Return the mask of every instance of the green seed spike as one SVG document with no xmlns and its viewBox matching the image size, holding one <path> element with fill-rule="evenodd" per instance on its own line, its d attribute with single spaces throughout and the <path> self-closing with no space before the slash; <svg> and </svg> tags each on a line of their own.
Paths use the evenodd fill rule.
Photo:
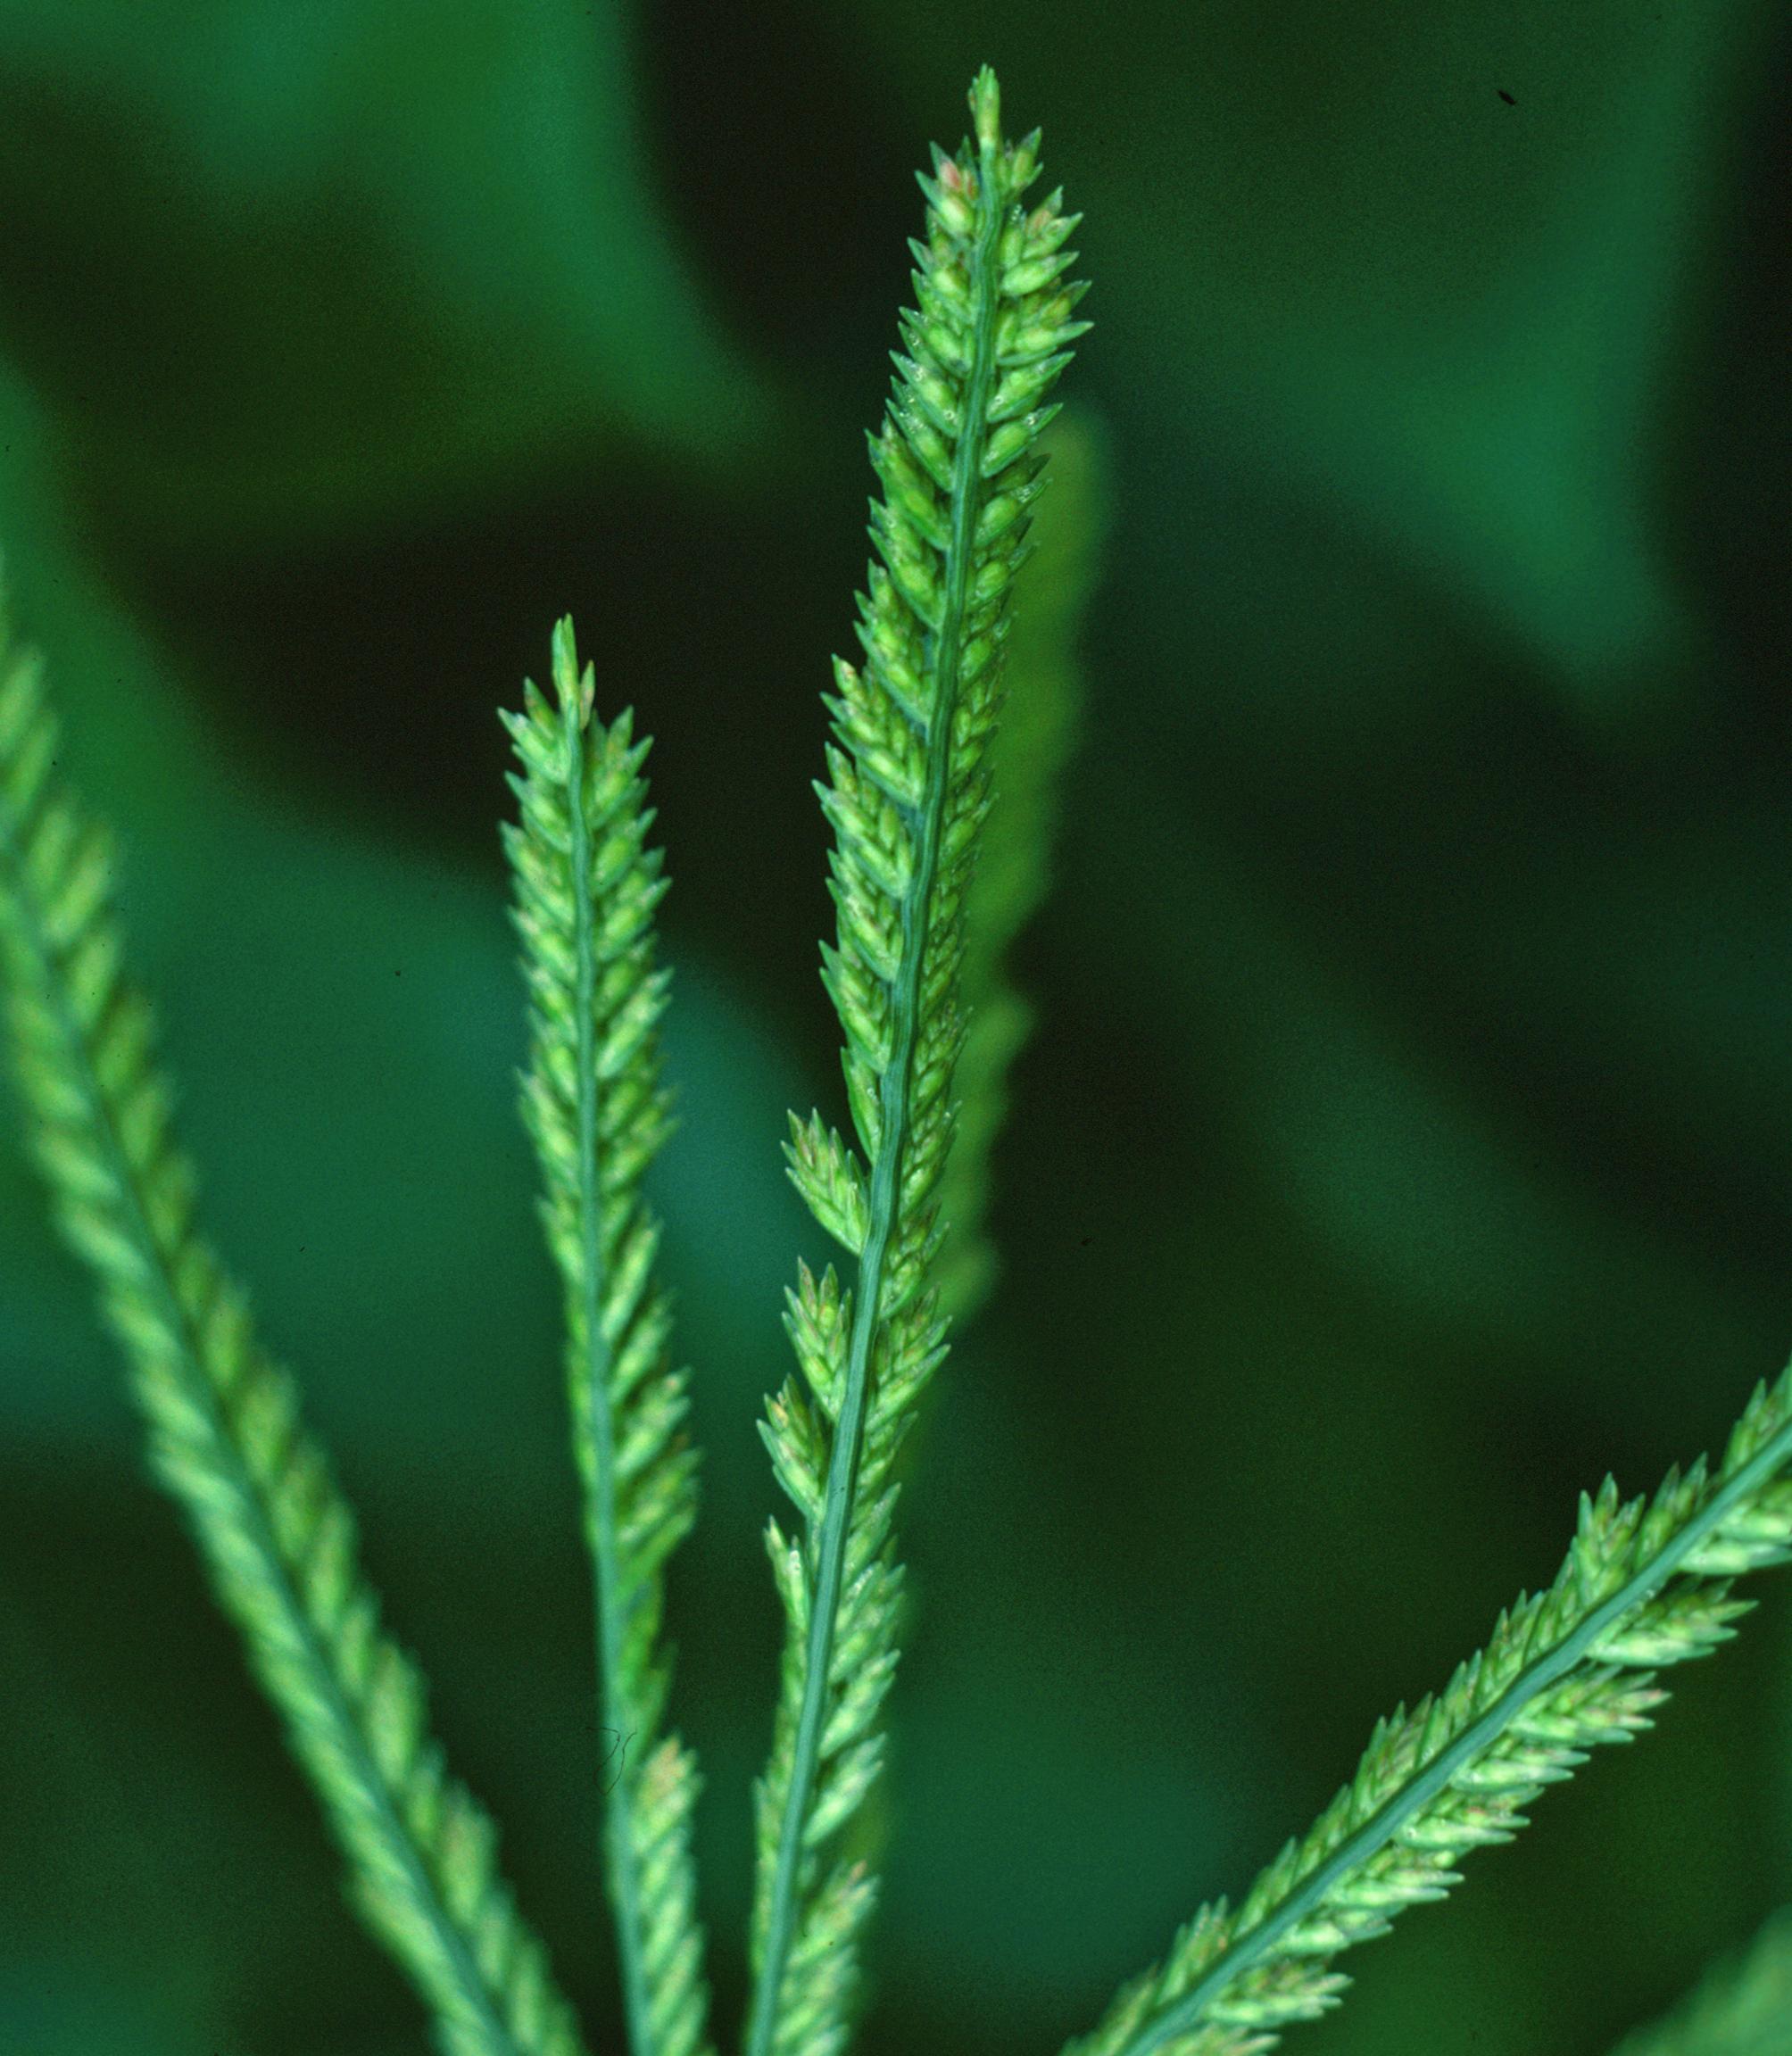
<svg viewBox="0 0 1792 2056">
<path fill-rule="evenodd" d="M 834 2056 L 845 2040 L 855 1992 L 857 1943 L 875 1894 L 869 1866 L 849 1845 L 884 1754 L 879 1714 L 895 1667 L 900 1575 L 894 1554 L 892 1463 L 922 1392 L 945 1352 L 945 1322 L 937 1305 L 940 1187 L 952 1134 L 951 1078 L 965 1036 L 959 991 L 967 897 L 990 795 L 989 761 L 1014 577 L 1027 551 L 1028 507 L 1041 483 L 1037 439 L 1052 410 L 1040 405 L 1085 324 L 1072 318 L 1082 288 L 1063 283 L 1065 224 L 1056 199 L 1028 210 L 1023 198 L 1037 175 L 1037 141 L 1005 142 L 994 75 L 985 69 L 970 92 L 975 138 L 920 180 L 929 208 L 894 390 L 871 457 L 884 495 L 872 509 L 873 563 L 859 606 L 860 665 L 837 663 L 825 810 L 836 835 L 831 866 L 839 926 L 823 973 L 845 1033 L 844 1071 L 857 1149 L 816 1121 L 797 1126 L 790 1171 L 817 1219 L 854 1259 L 851 1285 L 803 1274 L 789 1320 L 800 1370 L 770 1408 L 766 1430 L 777 1474 L 802 1518 L 799 1542 L 773 1527 L 767 1538 L 788 1626 L 772 1754 L 759 1787 L 748 2056 Z"/>
<path fill-rule="evenodd" d="M 1069 2046 L 1065 2056 L 1253 2056 L 1279 2042 L 1282 2028 L 1327 2011 L 1348 1982 L 1332 1965 L 1343 1950 L 1383 1934 L 1402 1908 L 1441 1897 L 1458 1882 L 1456 1864 L 1474 1847 L 1509 1840 L 1526 1822 L 1523 1810 L 1549 1785 L 1567 1779 L 1596 1746 L 1633 1739 L 1667 1694 L 1653 1681 L 1657 1670 L 1710 1653 L 1753 1603 L 1731 1596 L 1731 1578 L 1788 1560 L 1792 1546 L 1792 1369 L 1771 1388 L 1758 1390 L 1733 1431 L 1721 1466 L 1671 1472 L 1653 1497 L 1622 1504 L 1610 1480 L 1596 1498 L 1583 1498 L 1576 1536 L 1553 1584 L 1501 1613 L 1487 1647 L 1462 1666 L 1441 1695 L 1379 1726 L 1354 1778 L 1303 1840 L 1291 1843 L 1259 1877 L 1235 1914 L 1222 1902 L 1203 1911 L 1177 1937 L 1164 1962 L 1125 1988 L 1095 2032 Z"/>
<path fill-rule="evenodd" d="M 668 975 L 654 965 L 653 917 L 665 889 L 641 771 L 648 744 L 635 742 L 626 711 L 608 730 L 593 720 L 595 677 L 577 663 L 571 622 L 561 620 L 552 639 L 552 700 L 527 684 L 524 713 L 503 716 L 519 761 L 520 821 L 504 831 L 530 1005 L 530 1063 L 523 1080 L 522 1111 L 541 1165 L 547 1240 L 565 1285 L 568 1397 L 593 1571 L 601 1715 L 617 1765 L 606 1781 L 604 1850 L 632 2056 L 699 2056 L 708 2007 L 689 1833 L 699 1779 L 690 1752 L 661 1729 L 670 1670 L 660 1637 L 664 1563 L 695 1518 L 694 1457 L 684 1440 L 684 1378 L 667 1364 L 670 1307 L 651 1277 L 660 1230 L 642 1199 L 642 1178 L 670 1129 L 658 1032 Z"/>
<path fill-rule="evenodd" d="M 348 1858 L 358 1906 L 431 2009 L 447 2056 L 582 2056 L 575 2020 L 498 1869 L 494 1826 L 448 1774 L 426 1724 L 423 1679 L 381 1626 L 379 1604 L 359 1567 L 353 1521 L 286 1377 L 261 1352 L 243 1296 L 194 1225 L 194 1174 L 170 1134 L 170 1094 L 154 1065 L 149 1009 L 122 975 L 107 838 L 84 820 L 54 776 L 55 734 L 35 660 L 13 649 L 0 621 L 0 959 L 7 976 L 12 1045 L 33 1142 L 65 1237 L 93 1271 L 105 1313 L 129 1361 L 156 1472 L 187 1513 L 222 1605 L 242 1632 L 254 1669 Z"/>
</svg>

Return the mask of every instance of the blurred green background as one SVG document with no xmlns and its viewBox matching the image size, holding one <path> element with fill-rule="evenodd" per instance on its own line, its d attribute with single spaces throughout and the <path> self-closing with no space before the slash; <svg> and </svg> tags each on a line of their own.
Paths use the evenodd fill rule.
<svg viewBox="0 0 1792 2056">
<path fill-rule="evenodd" d="M 865 560 L 863 431 L 879 414 L 925 141 L 957 141 L 971 70 L 987 58 L 1078 205 L 1097 327 L 1066 389 L 1107 457 L 1108 543 L 1082 648 L 1089 699 L 1049 906 L 1022 952 L 1041 1017 L 996 1169 L 1002 1287 L 954 1355 L 904 1513 L 919 1612 L 897 1693 L 892 1851 L 867 2056 L 1049 2052 L 1207 1894 L 1237 1887 L 1332 1794 L 1379 1713 L 1441 1681 L 1518 1588 L 1552 1574 L 1583 1484 L 1643 1486 L 1714 1438 L 1792 1339 L 1792 702 L 1788 697 L 1792 36 L 1765 0 L 1181 1 L 709 0 L 4 0 L 0 5 L 0 523 L 16 615 L 52 657 L 74 771 L 125 834 L 137 959 L 159 994 L 216 1225 L 337 1455 L 397 1629 L 424 1657 L 454 1760 L 505 1823 L 510 1867 L 604 2052 L 619 2045 L 593 1854 L 598 1796 L 583 1570 L 560 1418 L 555 1305 L 511 1097 L 522 1033 L 495 834 L 504 752 L 494 715 L 571 608 L 610 707 L 633 701 L 656 743 L 682 1128 L 658 1175 L 705 1461 L 706 1519 L 675 1574 L 680 1716 L 709 1774 L 700 1828 L 724 2032 L 739 2017 L 750 1779 L 767 1742 L 776 1621 L 758 1532 L 774 1494 L 752 1418 L 785 1365 L 778 1297 L 808 1231 L 780 1172 L 784 1109 L 842 1098 L 814 947 L 825 926 L 818 695 Z M 0 1148 L 0 2046 L 29 2056 L 384 2056 L 424 2046 L 413 2001 L 343 1907 L 336 1860 L 140 1455 L 120 1378 L 18 1157 L 8 1103 Z M 1686 1678 L 1656 1736 L 1542 1802 L 1536 1830 L 1373 1952 L 1311 2056 L 1592 2056 L 1792 1894 L 1792 1594 L 1782 1578 L 1733 1649 Z"/>
</svg>

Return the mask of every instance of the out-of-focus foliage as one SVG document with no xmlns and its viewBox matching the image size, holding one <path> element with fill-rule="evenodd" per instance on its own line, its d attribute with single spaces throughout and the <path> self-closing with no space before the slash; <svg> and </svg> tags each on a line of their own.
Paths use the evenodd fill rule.
<svg viewBox="0 0 1792 2056">
<path fill-rule="evenodd" d="M 615 2004 L 593 1914 L 597 1758 L 557 1341 L 510 1078 L 524 1050 L 492 823 L 505 804 L 493 709 L 568 610 L 653 734 L 676 998 L 667 1045 L 682 1125 L 655 1170 L 707 1515 L 672 1580 L 675 1714 L 709 1782 L 698 1814 L 721 2019 L 738 2017 L 749 1787 L 767 1734 L 778 1632 L 755 1540 L 774 1494 L 754 1430 L 792 1251 L 817 1256 L 779 1165 L 784 1113 L 837 1077 L 814 939 L 825 927 L 817 696 L 863 560 L 863 432 L 877 417 L 917 137 L 955 138 L 963 78 L 986 59 L 1085 211 L 1102 325 L 1079 367 L 1078 402 L 1100 418 L 1115 510 L 1053 900 L 1022 951 L 1038 1021 L 995 1155 L 1001 1279 L 929 1423 L 903 1521 L 920 1604 L 892 1704 L 875 2051 L 1052 2048 L 1159 1947 L 1168 1925 L 1246 1878 L 1331 1795 L 1373 1718 L 1471 1648 L 1509 1590 L 1552 1570 L 1575 1493 L 1708 1443 L 1785 1355 L 1792 1310 L 1792 727 L 1784 14 L 1762 1 L 0 7 L 0 526 L 23 626 L 53 653 L 70 764 L 126 836 L 129 920 L 162 999 L 186 1131 L 270 1340 L 301 1376 L 363 1515 L 369 1564 L 427 1665 L 452 1753 L 508 1827 L 505 1845 L 602 2046 Z M 0 1143 L 0 2046 L 83 2055 L 382 2056 L 417 2046 L 411 2004 L 338 1894 L 336 1866 L 133 1430 L 72 1271 Z M 1690 1678 L 1647 1751 L 1590 1768 L 1447 1908 L 1379 1949 L 1336 2020 L 1307 2032 L 1323 2052 L 1575 2056 L 1661 2010 L 1792 1892 L 1792 1698 L 1783 1596 L 1723 1665 Z"/>
<path fill-rule="evenodd" d="M 1792 2048 L 1792 1926 L 1783 1910 L 1769 1919 L 1743 1952 L 1721 1961 L 1690 1994 L 1664 2019 L 1635 2030 L 1620 2044 L 1614 2056 L 1780 2056 Z"/>
<path fill-rule="evenodd" d="M 0 23 L 8 115 L 1 172 L 11 201 L 4 269 L 16 358 L 62 410 L 87 461 L 133 511 L 203 535 L 337 523 L 350 513 L 415 509 L 560 452 L 586 453 L 621 429 L 684 458 L 740 455 L 767 403 L 714 324 L 653 189 L 632 84 L 633 29 L 613 4 L 510 8 L 494 0 L 460 0 L 447 12 L 416 1 L 167 0 L 123 12 L 111 0 L 71 0 L 55 7 L 8 4 Z"/>
</svg>

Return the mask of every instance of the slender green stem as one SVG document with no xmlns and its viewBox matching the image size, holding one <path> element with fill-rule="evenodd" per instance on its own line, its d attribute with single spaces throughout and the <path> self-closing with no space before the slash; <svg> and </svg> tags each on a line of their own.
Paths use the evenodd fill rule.
<svg viewBox="0 0 1792 2056">
<path fill-rule="evenodd" d="M 56 956 L 38 921 L 29 882 L 21 879 L 11 894 L 16 919 L 37 966 L 37 992 L 51 1010 L 76 1075 L 91 1131 L 99 1140 L 120 1199 L 120 1212 L 168 1334 L 179 1339 L 188 1397 L 201 1414 L 214 1447 L 212 1461 L 229 1480 L 282 1612 L 281 1633 L 304 1666 L 311 1690 L 335 1731 L 331 1740 L 370 1811 L 385 1861 L 405 1879 L 408 1891 L 427 1921 L 441 1960 L 450 1969 L 465 2017 L 494 2056 L 527 2056 L 503 2020 L 462 1930 L 442 1903 L 429 1872 L 397 1808 L 336 1671 L 304 1610 L 266 1508 L 259 1482 L 244 1461 L 203 1363 L 201 1344 L 168 1273 L 167 1257 L 146 1214 L 104 1091 L 91 1067 L 85 1035 L 67 1006 Z M 9 869 L 20 870 L 19 852 L 8 834 Z"/>
<path fill-rule="evenodd" d="M 1199 2026 L 1205 2008 L 1254 1964 L 1270 1954 L 1325 1901 L 1332 1890 L 1421 1814 L 1481 1752 L 1497 1740 L 1531 1700 L 1575 1670 L 1606 1631 L 1655 1593 L 1736 1508 L 1792 1456 L 1792 1422 L 1788 1422 L 1730 1479 L 1713 1491 L 1707 1504 L 1613 1596 L 1586 1616 L 1570 1634 L 1522 1670 L 1496 1701 L 1381 1807 L 1267 1918 L 1232 1944 L 1202 1979 L 1126 2042 L 1121 2056 L 1142 2056 Z"/>
<path fill-rule="evenodd" d="M 804 1690 L 777 1847 L 764 1955 L 759 1968 L 746 2046 L 748 2056 L 771 2056 L 784 1969 L 795 1926 L 799 1867 L 818 1763 L 852 1505 L 868 1396 L 869 1364 L 879 1321 L 882 1273 L 897 1219 L 931 900 L 950 777 L 963 623 L 968 596 L 987 414 L 995 376 L 994 333 L 1000 302 L 1000 187 L 994 144 L 982 146 L 973 297 L 975 339 L 952 471 L 950 543 L 945 561 L 940 619 L 928 650 L 933 684 L 927 725 L 927 775 L 919 820 L 908 823 L 918 836 L 917 861 L 901 904 L 901 949 L 892 994 L 892 1050 L 880 1089 L 880 1142 L 869 1181 L 867 1231 L 860 1255 L 844 1390 L 829 1456 L 806 1656 Z"/>
<path fill-rule="evenodd" d="M 626 1752 L 633 1718 L 620 1688 L 623 1668 L 623 1595 L 618 1545 L 611 1352 L 604 1336 L 601 1204 L 598 1167 L 598 1097 L 595 1006 L 598 967 L 590 877 L 590 837 L 585 815 L 585 726 L 581 695 L 568 692 L 563 702 L 576 949 L 578 1192 L 582 1255 L 579 1286 L 583 1322 L 583 1403 L 592 1461 L 587 1488 L 594 1579 L 595 1636 L 602 1722 L 618 1736 L 623 1766 L 606 1798 L 605 1835 L 628 2036 L 635 2056 L 653 2056 L 651 2013 L 646 1969 L 640 1878 L 633 1820 L 634 1785 Z"/>
</svg>

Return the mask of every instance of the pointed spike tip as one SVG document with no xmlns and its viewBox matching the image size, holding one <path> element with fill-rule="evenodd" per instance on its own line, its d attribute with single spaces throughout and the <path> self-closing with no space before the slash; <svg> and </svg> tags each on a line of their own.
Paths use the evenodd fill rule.
<svg viewBox="0 0 1792 2056">
<path fill-rule="evenodd" d="M 977 73 L 969 93 L 969 104 L 978 144 L 983 152 L 993 153 L 999 148 L 1000 135 L 1000 89 L 994 71 L 986 63 Z"/>
<path fill-rule="evenodd" d="M 594 703 L 594 670 L 589 662 L 579 673 L 573 621 L 568 614 L 557 620 L 552 635 L 552 662 L 554 681 L 562 708 L 573 713 L 581 730 L 589 725 Z"/>
<path fill-rule="evenodd" d="M 568 614 L 556 619 L 552 636 L 552 657 L 553 674 L 557 684 L 563 687 L 577 676 L 577 649 L 573 621 Z"/>
</svg>

